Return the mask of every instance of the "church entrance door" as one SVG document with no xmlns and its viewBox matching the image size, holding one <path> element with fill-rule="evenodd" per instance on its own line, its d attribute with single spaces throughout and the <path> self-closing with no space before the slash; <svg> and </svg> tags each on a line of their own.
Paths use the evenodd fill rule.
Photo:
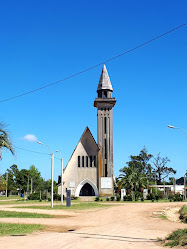
<svg viewBox="0 0 187 249">
<path fill-rule="evenodd" d="M 80 192 L 79 196 L 95 196 L 95 194 L 94 190 L 90 184 L 89 183 L 85 183 L 81 189 Z"/>
</svg>

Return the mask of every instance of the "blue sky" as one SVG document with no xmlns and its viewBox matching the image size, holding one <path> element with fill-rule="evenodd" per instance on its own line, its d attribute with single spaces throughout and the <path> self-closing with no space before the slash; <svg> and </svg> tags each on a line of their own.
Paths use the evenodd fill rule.
<svg viewBox="0 0 187 249">
<path fill-rule="evenodd" d="M 92 66 L 130 49 L 186 22 L 187 1 L 181 1 L 96 1 L 42 1 L 0 1 L 0 28 L 1 32 L 0 47 L 0 83 L 1 87 L 0 100 L 14 96 L 62 79 Z M 167 128 L 168 124 L 183 128 L 187 131 L 186 99 L 187 89 L 187 26 L 186 26 L 158 40 L 106 64 L 107 69 L 114 89 L 113 95 L 117 101 L 114 111 L 114 174 L 118 177 L 119 171 L 129 159 L 129 155 L 137 155 L 141 149 L 145 146 L 149 152 L 155 156 L 160 152 L 163 157 L 167 156 L 172 161 L 167 165 L 177 169 L 177 177 L 182 176 L 187 168 L 187 139 L 180 130 L 172 130 Z M 66 165 L 87 124 L 97 141 L 97 110 L 93 106 L 102 65 L 90 71 L 46 89 L 8 102 L 0 103 L 0 120 L 8 124 L 8 129 L 11 133 L 12 140 L 15 146 L 44 153 L 48 150 L 40 145 L 26 141 L 21 138 L 28 134 L 33 134 L 41 141 L 49 145 L 52 152 L 61 150 Z M 0 172 L 2 173 L 14 163 L 20 168 L 28 168 L 33 164 L 39 169 L 45 179 L 50 179 L 50 158 L 46 155 L 36 154 L 16 149 L 16 156 L 12 157 L 9 152 L 3 151 L 3 159 L 0 163 Z M 60 161 L 55 160 L 55 181 L 60 173 Z"/>
</svg>

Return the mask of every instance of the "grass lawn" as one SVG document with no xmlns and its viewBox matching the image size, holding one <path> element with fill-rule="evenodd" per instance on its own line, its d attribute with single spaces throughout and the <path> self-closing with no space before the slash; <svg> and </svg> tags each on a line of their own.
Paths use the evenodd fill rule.
<svg viewBox="0 0 187 249">
<path fill-rule="evenodd" d="M 6 197 L 4 196 L 0 196 L 0 200 L 8 200 L 17 199 L 21 199 L 21 197 L 17 195 L 13 195 L 13 196 Z"/>
<path fill-rule="evenodd" d="M 24 235 L 36 231 L 40 230 L 40 231 L 45 229 L 45 226 L 41 225 L 33 224 L 14 224 L 0 223 L 0 236 L 4 236 L 9 235 L 13 236 L 14 235 Z"/>
<path fill-rule="evenodd" d="M 166 238 L 165 240 L 160 240 L 164 246 L 168 246 L 172 247 L 176 246 L 187 246 L 187 229 L 179 229 L 175 231 L 167 237 Z M 187 247 L 183 247 L 185 248 Z"/>
<path fill-rule="evenodd" d="M 52 218 L 56 216 L 45 214 L 29 213 L 24 212 L 20 212 L 4 211 L 0 211 L 0 218 Z"/>
<path fill-rule="evenodd" d="M 172 247 L 179 246 L 187 246 L 187 229 L 178 229 L 172 233 L 163 240 L 160 240 L 164 246 L 168 246 Z M 185 205 L 179 210 L 180 218 L 183 222 L 187 223 L 187 205 Z"/>
<path fill-rule="evenodd" d="M 110 205 L 107 205 L 102 203 L 92 202 L 81 202 L 79 203 L 74 204 L 70 207 L 66 207 L 64 203 L 63 207 L 62 205 L 55 205 L 54 204 L 53 209 L 57 209 L 61 210 L 59 209 L 68 210 L 82 210 L 96 208 L 106 208 L 112 205 L 108 204 Z M 41 209 L 51 209 L 50 203 L 49 205 L 45 206 L 44 205 L 38 206 L 21 206 L 15 208 L 24 208 Z"/>
</svg>

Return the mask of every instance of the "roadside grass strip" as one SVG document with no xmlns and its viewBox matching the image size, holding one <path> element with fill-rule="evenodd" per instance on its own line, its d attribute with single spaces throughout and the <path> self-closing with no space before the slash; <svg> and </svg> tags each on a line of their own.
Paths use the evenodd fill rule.
<svg viewBox="0 0 187 249">
<path fill-rule="evenodd" d="M 183 221 L 181 222 L 187 223 L 187 205 L 184 205 L 179 211 L 180 217 L 179 218 Z"/>
<path fill-rule="evenodd" d="M 36 231 L 43 231 L 45 228 L 45 226 L 37 224 L 18 224 L 4 223 L 0 223 L 0 236 L 5 236 L 9 235 L 10 236 L 22 236 L 27 234 L 32 233 Z"/>
<path fill-rule="evenodd" d="M 162 242 L 161 243 L 165 246 L 175 247 L 176 246 L 186 246 L 183 248 L 186 248 L 187 244 L 187 229 L 179 229 L 175 231 L 165 238 L 164 240 L 159 239 L 157 240 Z"/>
<path fill-rule="evenodd" d="M 45 214 L 31 213 L 21 212 L 5 211 L 0 211 L 0 218 L 53 218 L 56 216 L 52 215 Z"/>
<path fill-rule="evenodd" d="M 15 199 L 19 200 L 23 199 L 21 197 L 17 195 L 12 195 L 14 196 L 5 197 L 7 196 L 0 196 L 0 200 L 13 200 L 11 199 L 15 200 Z"/>
<path fill-rule="evenodd" d="M 113 205 L 110 205 L 92 202 L 83 202 L 81 203 L 75 204 L 70 207 L 66 207 L 65 205 L 61 206 L 63 205 L 55 205 L 54 204 L 53 209 L 55 209 L 62 210 L 60 209 L 67 210 L 83 210 L 97 208 L 106 208 L 111 206 Z M 43 206 L 42 205 L 40 206 L 23 206 L 13 207 L 16 208 L 23 208 L 40 209 L 50 209 L 51 211 L 51 207 L 50 205 L 46 206 L 47 205 Z"/>
</svg>

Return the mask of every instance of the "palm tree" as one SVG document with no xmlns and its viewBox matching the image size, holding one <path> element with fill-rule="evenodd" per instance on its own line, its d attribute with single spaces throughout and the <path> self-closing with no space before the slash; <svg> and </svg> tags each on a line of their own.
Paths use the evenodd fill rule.
<svg viewBox="0 0 187 249">
<path fill-rule="evenodd" d="M 5 125 L 1 122 L 0 123 L 0 160 L 2 160 L 2 149 L 4 148 L 8 149 L 14 156 L 14 151 L 13 146 L 8 133 L 5 129 Z"/>
<path fill-rule="evenodd" d="M 118 181 L 118 185 L 120 188 L 124 188 L 128 191 L 127 192 L 131 193 L 131 191 L 140 191 L 140 193 L 143 188 L 147 187 L 148 183 L 148 178 L 147 180 L 146 174 L 140 172 L 140 171 L 134 164 L 130 166 L 132 167 L 125 167 L 119 171 L 123 173 L 119 175 Z"/>
</svg>

